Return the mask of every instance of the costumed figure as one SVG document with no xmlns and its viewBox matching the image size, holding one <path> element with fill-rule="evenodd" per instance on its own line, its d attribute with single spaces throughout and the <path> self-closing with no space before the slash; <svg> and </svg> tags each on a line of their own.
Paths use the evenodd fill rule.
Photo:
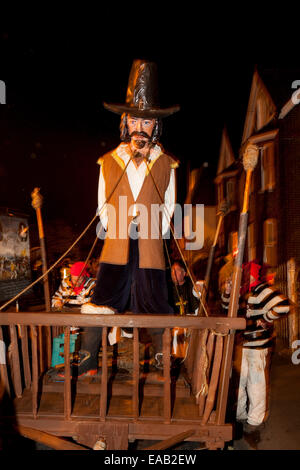
<svg viewBox="0 0 300 470">
<path fill-rule="evenodd" d="M 195 316 L 198 312 L 199 306 L 199 300 L 200 294 L 204 281 L 198 281 L 194 284 L 199 290 L 196 292 L 191 279 L 187 276 L 187 272 L 183 262 L 179 261 L 175 261 L 172 266 L 171 270 L 172 286 L 172 297 L 174 305 L 174 310 L 181 315 L 190 314 L 194 312 Z"/>
<path fill-rule="evenodd" d="M 198 314 L 199 306 L 199 300 L 203 286 L 203 281 L 197 281 L 194 288 L 193 284 L 182 261 L 175 261 L 172 265 L 171 270 L 172 288 L 170 294 L 171 302 L 175 312 L 181 315 L 185 315 Z M 184 360 L 186 356 L 188 348 L 188 339 L 189 333 L 187 328 L 180 328 L 176 327 L 172 329 L 173 340 L 172 343 L 172 353 L 173 357 L 180 358 Z"/>
<path fill-rule="evenodd" d="M 52 297 L 52 308 L 56 310 L 71 310 L 78 309 L 85 303 L 90 301 L 96 282 L 90 275 L 83 262 L 76 262 L 71 266 L 69 275 L 63 278 L 58 289 Z"/>
<path fill-rule="evenodd" d="M 243 265 L 243 279 L 240 294 L 240 313 L 246 316 L 246 329 L 236 334 L 236 343 L 233 368 L 239 378 L 239 382 L 236 414 L 237 420 L 243 422 L 244 433 L 248 435 L 257 431 L 266 420 L 268 412 L 267 407 L 271 357 L 274 339 L 273 330 L 273 322 L 287 315 L 290 309 L 290 301 L 273 285 L 275 273 L 270 273 L 270 269 L 254 262 L 250 262 Z M 222 294 L 222 303 L 224 310 L 228 309 L 230 297 L 230 286 L 227 282 L 226 290 Z"/>
<path fill-rule="evenodd" d="M 101 222 L 106 232 L 106 236 L 101 254 L 96 286 L 91 301 L 83 305 L 81 310 L 82 314 L 112 314 L 130 311 L 137 314 L 158 313 L 172 314 L 173 310 L 168 301 L 168 297 L 163 246 L 163 236 L 169 231 L 169 225 L 175 206 L 175 169 L 179 164 L 165 152 L 159 142 L 162 124 L 161 119 L 174 113 L 180 109 L 176 106 L 162 109 L 158 103 L 156 75 L 156 65 L 151 62 L 135 60 L 130 73 L 125 104 L 104 104 L 106 109 L 121 115 L 120 131 L 122 143 L 115 149 L 107 153 L 98 160 L 100 171 L 98 194 L 98 209 Z M 83 373 L 93 374 L 97 368 L 97 358 L 102 336 L 102 328 L 87 328 L 83 331 L 81 345 L 81 359 L 78 365 L 78 377 Z M 156 361 L 160 365 L 162 357 L 162 329 L 148 329 L 152 340 Z M 115 338 L 109 337 L 112 345 Z M 162 206 L 163 210 L 153 210 Z"/>
</svg>

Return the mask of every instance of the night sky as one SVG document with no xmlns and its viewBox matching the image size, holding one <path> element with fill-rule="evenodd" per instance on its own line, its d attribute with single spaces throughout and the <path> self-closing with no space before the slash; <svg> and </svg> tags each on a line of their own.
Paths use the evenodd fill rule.
<svg viewBox="0 0 300 470">
<path fill-rule="evenodd" d="M 160 99 L 163 106 L 180 104 L 181 111 L 163 121 L 162 145 L 182 162 L 178 174 L 180 199 L 184 197 L 187 164 L 196 169 L 206 160 L 213 168 L 217 165 L 222 129 L 226 125 L 236 155 L 239 148 L 255 63 L 270 62 L 270 54 L 261 47 L 257 48 L 253 38 L 241 51 L 242 31 L 237 30 L 234 39 L 227 37 L 226 28 L 217 31 L 218 25 L 207 34 L 203 30 L 204 17 L 200 23 L 190 21 L 188 31 L 182 29 L 177 13 L 177 22 L 161 22 L 155 35 L 155 24 L 145 33 L 139 34 L 139 28 L 120 27 L 113 22 L 113 11 L 108 16 L 101 18 L 98 28 L 59 23 L 51 27 L 28 28 L 25 32 L 4 30 L 0 34 L 0 79 L 7 83 L 7 106 L 0 105 L 1 124 L 0 129 L 0 205 L 20 209 L 32 214 L 30 194 L 34 187 L 40 187 L 45 200 L 43 210 L 46 220 L 62 216 L 83 229 L 94 214 L 97 206 L 97 189 L 99 168 L 96 164 L 97 157 L 119 144 L 119 116 L 103 109 L 102 102 L 124 102 L 129 73 L 133 59 L 142 58 L 156 61 L 158 65 Z"/>
</svg>

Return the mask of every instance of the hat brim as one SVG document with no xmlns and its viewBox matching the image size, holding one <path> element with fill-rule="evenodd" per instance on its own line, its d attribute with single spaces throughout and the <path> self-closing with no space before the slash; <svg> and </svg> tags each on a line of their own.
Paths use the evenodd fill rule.
<svg viewBox="0 0 300 470">
<path fill-rule="evenodd" d="M 106 109 L 120 115 L 124 113 L 127 113 L 131 115 L 136 117 L 149 118 L 163 118 L 172 115 L 180 110 L 180 106 L 176 105 L 171 107 L 160 109 L 162 108 L 151 108 L 142 110 L 135 107 L 124 104 L 110 104 L 104 102 L 103 105 Z"/>
</svg>

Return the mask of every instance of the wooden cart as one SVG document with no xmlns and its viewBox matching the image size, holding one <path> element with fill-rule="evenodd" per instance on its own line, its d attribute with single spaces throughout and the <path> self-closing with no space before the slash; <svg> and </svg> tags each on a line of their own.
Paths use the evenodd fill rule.
<svg viewBox="0 0 300 470">
<path fill-rule="evenodd" d="M 159 441 L 157 448 L 164 449 L 184 440 L 202 443 L 209 449 L 223 448 L 225 442 L 232 440 L 232 424 L 225 422 L 231 358 L 230 347 L 235 330 L 245 328 L 245 320 L 240 318 L 155 315 L 85 315 L 77 313 L 13 312 L 0 312 L 0 340 L 3 347 L 3 339 L 8 338 L 6 357 L 0 366 L 2 390 L 13 400 L 14 416 L 2 409 L 1 423 L 2 433 L 7 432 L 13 426 L 22 434 L 41 441 L 45 432 L 52 437 L 54 448 L 92 449 L 100 439 L 104 442 L 107 450 L 128 449 L 128 443 L 137 440 L 150 440 Z M 103 326 L 101 374 L 97 378 L 88 380 L 71 379 L 69 371 L 70 357 L 69 350 L 71 326 L 86 327 Z M 163 343 L 165 361 L 161 381 L 151 381 L 141 368 L 139 354 L 139 336 L 140 328 L 164 328 Z M 126 375 L 113 371 L 108 359 L 107 333 L 112 326 L 133 328 L 132 348 L 133 352 L 131 373 Z M 185 328 L 190 332 L 190 343 L 187 357 L 179 376 L 173 377 L 170 365 L 171 332 L 174 326 Z M 65 335 L 64 351 L 66 370 L 66 376 L 64 382 L 48 382 L 46 372 L 51 362 L 52 336 L 62 330 Z M 200 379 L 204 367 L 206 371 L 207 387 L 203 387 Z M 64 441 L 60 441 L 57 437 L 73 438 Z M 203 343 L 206 349 L 203 357 Z"/>
</svg>

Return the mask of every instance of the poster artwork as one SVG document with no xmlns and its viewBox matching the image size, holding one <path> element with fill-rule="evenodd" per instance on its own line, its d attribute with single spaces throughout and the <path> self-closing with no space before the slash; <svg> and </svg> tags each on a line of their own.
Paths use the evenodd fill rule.
<svg viewBox="0 0 300 470">
<path fill-rule="evenodd" d="M 24 218 L 5 216 L 0 216 L 0 281 L 14 281 L 30 279 L 30 250 L 28 225 L 27 220 Z"/>
</svg>

